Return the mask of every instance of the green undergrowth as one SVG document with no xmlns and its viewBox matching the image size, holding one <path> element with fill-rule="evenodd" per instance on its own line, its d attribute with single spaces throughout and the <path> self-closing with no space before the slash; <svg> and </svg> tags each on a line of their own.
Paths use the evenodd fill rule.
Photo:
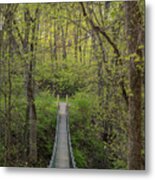
<svg viewBox="0 0 155 180">
<path fill-rule="evenodd" d="M 74 97 L 70 99 L 70 106 L 69 110 L 70 118 L 70 122 L 71 136 L 73 151 L 75 158 L 76 164 L 78 168 L 104 168 L 104 161 L 106 161 L 106 156 L 105 158 L 106 151 L 104 151 L 104 143 L 99 136 L 100 131 L 100 127 L 96 124 L 97 125 L 93 124 L 93 120 L 92 120 L 94 108 L 95 108 L 97 101 L 96 97 L 87 93 L 77 93 Z"/>
<path fill-rule="evenodd" d="M 51 158 L 54 141 L 56 124 L 56 119 L 57 109 L 56 98 L 55 98 L 52 96 L 51 96 L 50 92 L 46 91 L 39 93 L 37 97 L 36 98 L 37 116 L 38 121 L 37 126 L 37 133 L 38 155 L 38 160 L 37 165 L 41 167 L 47 167 Z"/>
</svg>

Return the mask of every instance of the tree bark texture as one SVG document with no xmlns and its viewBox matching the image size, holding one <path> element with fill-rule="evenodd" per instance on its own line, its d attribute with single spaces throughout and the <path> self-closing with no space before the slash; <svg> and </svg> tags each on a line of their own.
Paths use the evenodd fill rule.
<svg viewBox="0 0 155 180">
<path fill-rule="evenodd" d="M 142 115 L 141 102 L 142 98 L 141 93 L 142 95 L 142 80 L 141 71 L 138 67 L 138 65 L 141 65 L 142 57 L 142 55 L 139 50 L 139 46 L 143 43 L 142 41 L 143 37 L 142 26 L 142 17 L 140 13 L 139 6 L 137 1 L 132 1 L 134 2 L 125 2 L 126 25 L 127 42 L 128 50 L 128 56 L 130 56 L 129 68 L 129 87 L 131 91 L 131 95 L 129 97 L 129 109 L 128 130 L 128 168 L 136 170 L 137 169 L 141 169 L 142 164 L 142 160 L 141 153 L 142 144 L 141 139 L 142 141 L 141 133 Z M 139 60 L 137 63 L 136 58 L 137 57 L 131 57 L 135 52 L 138 57 L 139 55 Z"/>
</svg>

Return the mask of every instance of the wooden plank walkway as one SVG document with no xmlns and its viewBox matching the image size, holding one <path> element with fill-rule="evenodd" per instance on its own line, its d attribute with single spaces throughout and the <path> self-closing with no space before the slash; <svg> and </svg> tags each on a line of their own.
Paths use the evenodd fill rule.
<svg viewBox="0 0 155 180">
<path fill-rule="evenodd" d="M 59 130 L 58 135 L 57 149 L 56 154 L 55 164 L 55 168 L 70 168 L 70 164 L 69 151 L 68 147 L 67 130 L 67 121 L 66 123 L 67 115 L 67 104 L 62 102 L 60 103 L 59 104 L 59 112 L 58 112 L 60 116 L 58 127 Z"/>
</svg>

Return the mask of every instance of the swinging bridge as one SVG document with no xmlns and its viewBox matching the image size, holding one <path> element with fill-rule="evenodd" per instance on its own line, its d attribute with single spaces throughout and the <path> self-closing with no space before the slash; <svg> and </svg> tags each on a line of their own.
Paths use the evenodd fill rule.
<svg viewBox="0 0 155 180">
<path fill-rule="evenodd" d="M 69 123 L 68 104 L 68 99 L 66 95 L 66 102 L 58 102 L 57 122 L 56 129 L 55 138 L 51 160 L 49 166 L 49 168 L 76 168 L 76 166 L 73 154 L 71 142 L 70 133 Z"/>
</svg>

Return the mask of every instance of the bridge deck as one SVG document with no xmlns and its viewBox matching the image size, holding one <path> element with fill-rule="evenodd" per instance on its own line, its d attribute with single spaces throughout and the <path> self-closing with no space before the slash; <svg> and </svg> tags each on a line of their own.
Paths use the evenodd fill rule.
<svg viewBox="0 0 155 180">
<path fill-rule="evenodd" d="M 56 154 L 55 165 L 56 168 L 70 168 L 70 164 L 69 153 L 67 137 L 67 124 L 66 120 L 67 116 L 66 112 L 67 108 L 66 110 L 67 106 L 66 103 L 59 103 L 59 113 L 60 117 L 58 127 L 59 125 L 58 141 Z"/>
</svg>

